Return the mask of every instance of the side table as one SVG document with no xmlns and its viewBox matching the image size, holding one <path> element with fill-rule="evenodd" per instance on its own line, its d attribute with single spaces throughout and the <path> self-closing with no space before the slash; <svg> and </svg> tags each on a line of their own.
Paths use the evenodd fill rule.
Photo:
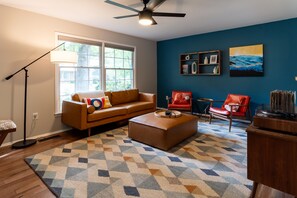
<svg viewBox="0 0 297 198">
<path fill-rule="evenodd" d="M 198 104 L 198 108 L 200 112 L 198 114 L 199 116 L 209 118 L 209 114 L 208 112 L 210 105 L 213 101 L 213 99 L 209 98 L 200 98 L 196 100 L 198 101 L 196 102 L 201 103 L 201 105 Z M 203 105 L 202 109 L 201 107 Z"/>
</svg>

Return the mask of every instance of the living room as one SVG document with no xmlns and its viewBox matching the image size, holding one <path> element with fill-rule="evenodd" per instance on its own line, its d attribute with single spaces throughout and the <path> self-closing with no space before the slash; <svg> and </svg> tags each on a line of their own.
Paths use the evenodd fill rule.
<svg viewBox="0 0 297 198">
<path fill-rule="evenodd" d="M 69 1 L 52 3 L 37 2 L 31 1 L 21 3 L 17 1 L 8 1 L 0 0 L 0 11 L 1 31 L 0 36 L 1 66 L 0 71 L 2 79 L 12 74 L 38 57 L 59 44 L 59 36 L 84 40 L 100 43 L 105 46 L 119 46 L 126 50 L 132 49 L 134 58 L 133 66 L 133 80 L 131 88 L 136 88 L 141 92 L 156 94 L 158 108 L 167 108 L 166 96 L 170 96 L 173 90 L 192 91 L 194 101 L 200 98 L 211 98 L 215 100 L 224 100 L 229 93 L 247 95 L 251 97 L 250 108 L 253 116 L 257 107 L 262 104 L 270 104 L 270 92 L 274 90 L 287 90 L 296 91 L 296 83 L 297 69 L 294 65 L 294 55 L 297 44 L 296 34 L 297 30 L 297 6 L 295 1 L 291 0 L 282 1 L 278 0 L 261 2 L 262 9 L 252 12 L 261 3 L 254 1 L 247 4 L 251 6 L 246 8 L 246 2 L 238 2 L 230 1 L 226 3 L 210 2 L 206 5 L 204 1 L 166 1 L 157 8 L 158 12 L 173 12 L 186 13 L 185 18 L 168 18 L 154 17 L 158 24 L 151 27 L 144 27 L 138 24 L 137 18 L 116 20 L 112 17 L 131 14 L 130 12 L 101 1 L 97 2 L 90 2 L 90 6 L 85 6 L 82 1 L 75 3 Z M 58 82 L 57 65 L 50 62 L 50 56 L 46 56 L 29 67 L 27 111 L 27 137 L 39 139 L 54 135 L 72 129 L 61 121 L 61 97 L 57 97 Z M 3 80 L 0 84 L 0 89 L 2 93 L 0 120 L 12 120 L 17 126 L 16 131 L 8 134 L 0 148 L 3 155 L 0 159 L 2 164 L 7 158 L 13 158 L 24 150 L 37 146 L 41 144 L 18 150 L 8 149 L 13 143 L 23 139 L 24 77 L 22 72 L 9 80 Z M 229 67 L 229 48 L 263 44 L 263 65 L 264 71 L 262 76 L 247 76 L 231 77 Z M 221 56 L 221 68 L 220 75 L 214 76 L 184 75 L 180 74 L 180 58 L 181 54 L 201 52 L 211 50 L 220 50 Z M 21 187 L 10 188 L 15 192 L 10 192 L 3 182 L 1 186 L 0 195 L 11 197 L 22 196 L 22 191 L 18 194 L 16 189 Z M 208 5 L 217 8 L 208 12 L 221 11 L 217 17 L 222 19 L 218 22 L 202 10 L 208 10 Z M 136 9 L 141 10 L 143 6 L 139 1 L 120 1 L 114 1 L 126 5 L 137 4 Z M 198 8 L 197 4 L 206 7 L 200 8 L 195 20 L 187 19 Z M 10 182 L 8 176 L 3 176 L 11 185 L 16 173 L 12 171 Z M 225 15 L 221 4 L 230 4 Z M 247 10 L 234 10 L 233 4 Z M 41 189 L 53 196 L 43 184 Z M 38 113 L 38 119 L 32 119 L 34 113 Z M 73 20 L 65 20 L 73 15 L 75 16 Z M 107 15 L 95 15 L 98 11 Z M 19 168 L 18 177 L 24 168 Z M 41 148 L 34 155 L 45 150 Z M 183 25 L 187 25 L 188 30 L 184 30 Z M 56 9 L 56 15 L 50 12 Z M 105 81 L 100 87 L 106 87 Z M 240 18 L 240 14 L 248 18 Z M 227 121 L 222 124 L 228 126 Z M 5 167 L 0 174 L 5 172 Z M 92 131 L 96 135 L 96 129 Z M 233 17 L 236 12 L 240 13 Z M 31 169 L 30 175 L 34 173 Z M 30 170 L 26 169 L 25 174 Z M 170 28 L 175 28 L 173 32 Z"/>
</svg>

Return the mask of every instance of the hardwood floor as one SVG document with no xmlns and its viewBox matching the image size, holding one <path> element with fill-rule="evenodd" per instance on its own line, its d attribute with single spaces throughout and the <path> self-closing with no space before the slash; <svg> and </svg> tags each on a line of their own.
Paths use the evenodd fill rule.
<svg viewBox="0 0 297 198">
<path fill-rule="evenodd" d="M 9 146 L 0 148 L 0 197 L 7 198 L 23 197 L 38 198 L 48 198 L 55 197 L 51 192 L 46 186 L 26 163 L 25 164 L 24 158 L 28 156 L 33 155 L 52 148 L 75 141 L 79 139 L 87 137 L 88 131 L 83 131 L 72 130 L 67 132 L 61 133 L 46 140 L 40 140 L 34 145 L 28 148 L 15 150 Z M 269 197 L 293 198 L 294 196 L 289 195 L 273 189 L 263 185 L 259 185 L 256 192 L 255 196 L 256 198 Z M 127 122 L 123 122 L 121 123 L 106 125 L 92 129 L 92 135 L 110 130 L 127 124 Z"/>
<path fill-rule="evenodd" d="M 14 197 L 47 198 L 55 197 L 51 192 L 46 186 L 26 163 L 24 160 L 25 157 L 33 155 L 56 147 L 65 144 L 75 141 L 79 139 L 87 137 L 88 132 L 86 131 L 71 130 L 66 132 L 60 133 L 46 140 L 42 140 L 38 141 L 35 145 L 22 149 L 17 150 L 13 149 L 9 146 L 0 148 L 0 197 L 10 198 Z M 121 123 L 106 125 L 92 129 L 92 135 L 110 130 L 128 123 L 126 122 Z"/>
</svg>

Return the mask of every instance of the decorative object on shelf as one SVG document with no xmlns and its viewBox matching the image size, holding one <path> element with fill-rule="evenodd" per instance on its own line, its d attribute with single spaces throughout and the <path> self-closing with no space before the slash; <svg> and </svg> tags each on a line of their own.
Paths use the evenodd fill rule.
<svg viewBox="0 0 297 198">
<path fill-rule="evenodd" d="M 192 74 L 196 74 L 197 72 L 197 63 L 195 62 L 193 62 L 191 66 L 191 70 Z"/>
<path fill-rule="evenodd" d="M 221 74 L 221 54 L 220 50 L 213 50 L 209 51 L 193 52 L 189 52 L 182 54 L 180 54 L 179 71 L 181 75 L 208 76 L 217 76 Z M 216 73 L 213 72 L 215 66 L 216 68 Z M 210 56 L 212 59 L 212 63 L 210 63 Z"/>
<path fill-rule="evenodd" d="M 230 76 L 262 76 L 264 75 L 263 62 L 263 44 L 257 44 L 259 45 L 254 45 L 238 47 L 233 47 L 229 49 L 229 53 L 230 55 L 229 60 Z"/>
<path fill-rule="evenodd" d="M 183 65 L 182 66 L 182 73 L 184 74 L 188 74 L 188 66 L 189 65 L 185 64 Z"/>
<path fill-rule="evenodd" d="M 204 64 L 208 64 L 208 58 L 207 55 L 204 59 Z"/>
<path fill-rule="evenodd" d="M 217 62 L 217 55 L 211 55 L 210 58 L 210 64 L 216 64 Z"/>
<path fill-rule="evenodd" d="M 68 63 L 77 63 L 77 55 L 75 52 L 63 51 L 55 51 L 55 53 L 52 53 L 55 50 L 61 46 L 65 44 L 66 43 L 63 43 L 52 49 L 38 58 L 34 60 L 14 73 L 10 75 L 5 78 L 7 80 L 11 79 L 13 76 L 24 70 L 25 74 L 25 83 L 24 102 L 24 137 L 22 141 L 17 142 L 13 144 L 12 145 L 13 148 L 24 148 L 32 145 L 36 143 L 36 139 L 26 139 L 26 126 L 27 108 L 27 81 L 29 76 L 28 75 L 28 70 L 27 68 L 34 63 L 45 56 L 51 53 L 51 60 L 52 63 L 63 63 L 61 62 Z M 63 55 L 59 55 L 59 52 L 63 53 L 61 54 Z"/>
<path fill-rule="evenodd" d="M 213 69 L 213 74 L 218 74 L 218 68 L 219 70 L 218 66 L 215 66 Z"/>
<path fill-rule="evenodd" d="M 221 66 L 220 59 L 221 61 L 220 54 L 221 54 L 220 50 L 213 50 L 209 51 L 204 51 L 198 52 L 198 75 L 199 75 L 217 76 L 221 74 Z M 217 72 L 214 72 L 215 71 Z"/>
</svg>

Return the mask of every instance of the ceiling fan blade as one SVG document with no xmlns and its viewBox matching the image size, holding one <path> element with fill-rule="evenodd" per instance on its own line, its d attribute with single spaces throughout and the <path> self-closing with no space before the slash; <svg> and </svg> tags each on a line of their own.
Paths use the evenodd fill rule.
<svg viewBox="0 0 297 198">
<path fill-rule="evenodd" d="M 153 25 L 157 25 L 157 22 L 152 18 L 153 23 L 151 24 Z"/>
<path fill-rule="evenodd" d="M 147 3 L 147 8 L 151 10 L 154 10 L 158 7 L 167 0 L 150 0 L 148 4 Z"/>
<path fill-rule="evenodd" d="M 114 17 L 115 19 L 119 19 L 133 17 L 138 16 L 138 14 L 132 14 L 134 15 L 130 15 L 120 16 Z"/>
<path fill-rule="evenodd" d="M 152 14 L 153 16 L 166 17 L 183 17 L 187 14 L 183 13 L 171 13 L 157 12 L 153 12 Z"/>
<path fill-rule="evenodd" d="M 143 2 L 142 1 L 138 3 L 129 4 L 128 6 L 133 8 L 138 7 L 143 7 Z"/>
<path fill-rule="evenodd" d="M 123 8 L 131 11 L 138 12 L 139 12 L 139 10 L 132 8 L 128 6 L 123 5 L 112 1 L 110 0 L 105 0 L 106 3 L 117 6 L 121 8 Z"/>
</svg>

